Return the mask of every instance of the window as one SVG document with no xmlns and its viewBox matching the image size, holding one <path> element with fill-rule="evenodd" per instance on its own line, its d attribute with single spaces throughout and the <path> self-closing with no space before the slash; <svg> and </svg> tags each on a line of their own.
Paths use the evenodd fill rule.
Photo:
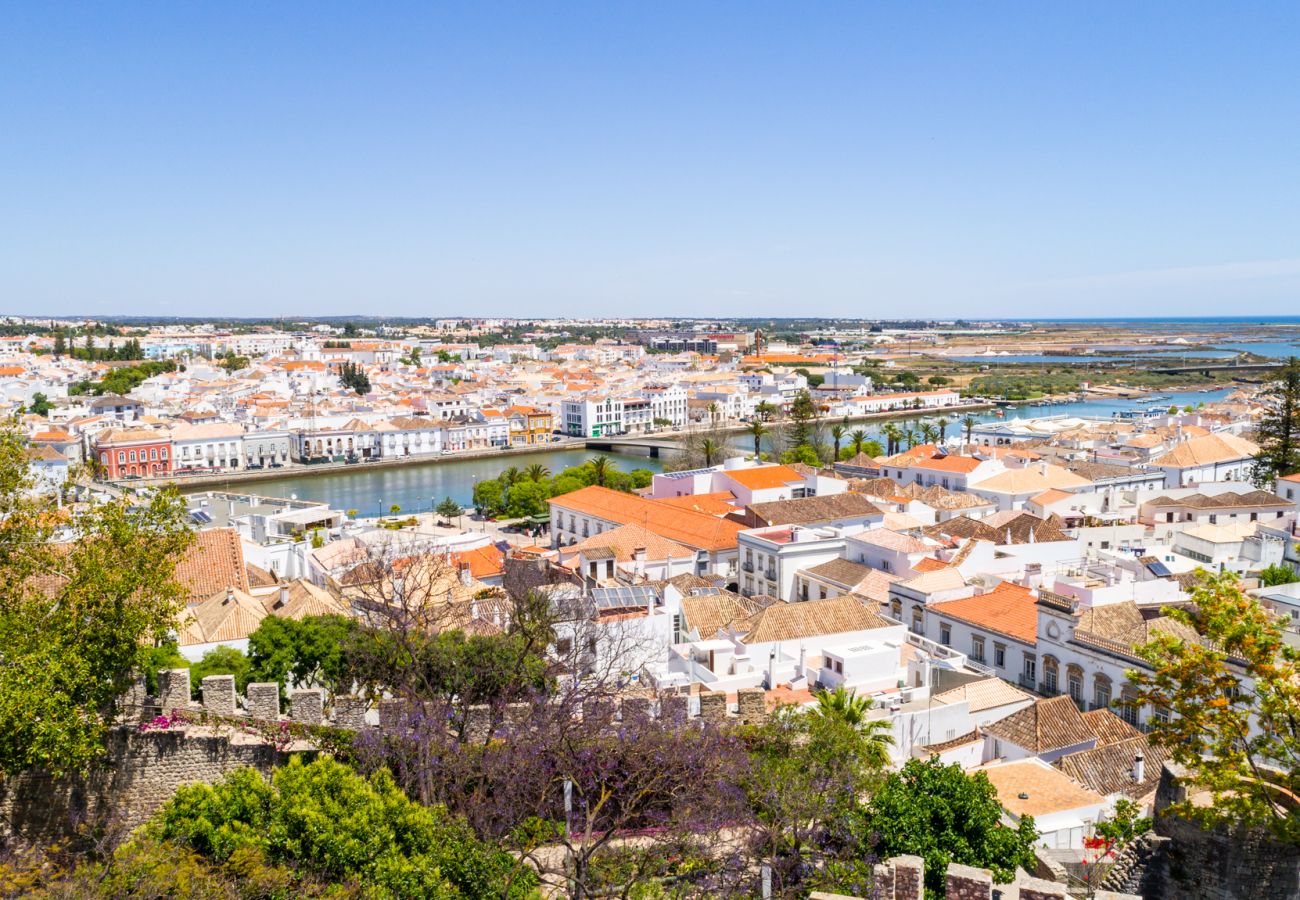
<svg viewBox="0 0 1300 900">
<path fill-rule="evenodd" d="M 940 629 L 940 643 L 946 646 L 950 646 L 951 642 L 951 630 L 949 625 L 943 624 Z"/>
<path fill-rule="evenodd" d="M 1031 654 L 1024 654 L 1023 671 L 1025 680 L 1032 684 L 1036 679 L 1036 657 Z"/>
<path fill-rule="evenodd" d="M 129 453 L 129 462 L 136 462 L 137 460 L 136 450 L 130 450 Z"/>
<path fill-rule="evenodd" d="M 126 455 L 124 451 L 118 451 L 118 462 L 123 464 L 126 460 Z"/>
<path fill-rule="evenodd" d="M 920 610 L 914 610 L 912 618 L 912 631 L 916 634 L 921 634 L 923 629 L 923 615 Z"/>
<path fill-rule="evenodd" d="M 158 460 L 158 452 L 157 448 L 150 448 L 150 460 Z"/>
<path fill-rule="evenodd" d="M 1105 708 L 1109 707 L 1111 700 L 1111 686 L 1108 680 L 1104 681 L 1100 680 L 1095 681 L 1094 690 L 1094 704 L 1096 708 Z"/>
<path fill-rule="evenodd" d="M 985 661 L 985 645 L 983 636 L 972 636 L 972 647 L 971 658 L 979 663 Z"/>
<path fill-rule="evenodd" d="M 994 643 L 994 665 L 998 668 L 1005 668 L 1005 646 L 1000 644 Z"/>
<path fill-rule="evenodd" d="M 1082 677 L 1070 671 L 1067 677 L 1068 694 L 1077 701 L 1081 699 L 1082 683 Z"/>
</svg>

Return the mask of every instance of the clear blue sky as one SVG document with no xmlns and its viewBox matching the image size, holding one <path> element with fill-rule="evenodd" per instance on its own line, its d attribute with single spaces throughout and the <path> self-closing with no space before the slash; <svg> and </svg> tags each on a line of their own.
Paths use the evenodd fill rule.
<svg viewBox="0 0 1300 900">
<path fill-rule="evenodd" d="M 1281 314 L 1300 312 L 1300 4 L 1290 3 L 518 3 L 7 3 L 0 11 L 0 311 L 18 313 L 517 315 L 702 315 L 1019 316 Z"/>
</svg>

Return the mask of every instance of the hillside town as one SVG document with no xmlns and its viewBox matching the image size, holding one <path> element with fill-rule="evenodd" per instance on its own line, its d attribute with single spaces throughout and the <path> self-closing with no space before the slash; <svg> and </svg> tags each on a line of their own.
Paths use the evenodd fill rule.
<svg viewBox="0 0 1300 900">
<path fill-rule="evenodd" d="M 1281 624 L 1287 644 L 1300 647 L 1300 476 L 1260 470 L 1277 395 L 1266 381 L 1196 407 L 1151 407 L 1129 415 L 991 419 L 875 444 L 824 449 L 828 425 L 868 411 L 959 407 L 958 390 L 880 391 L 860 369 L 871 352 L 764 347 L 761 334 L 701 334 L 695 349 L 608 342 L 482 346 L 433 338 L 344 340 L 324 335 L 210 333 L 162 328 L 136 339 L 145 358 L 177 362 L 116 394 L 77 389 L 112 376 L 109 363 L 74 358 L 46 337 L 10 340 L 5 351 L 5 396 L 16 412 L 35 490 L 76 506 L 98 495 L 149 497 L 169 476 L 404 459 L 640 433 L 676 437 L 687 450 L 697 427 L 763 422 L 791 432 L 795 458 L 719 447 L 716 463 L 669 466 L 637 483 L 614 481 L 590 462 L 549 481 L 545 514 L 530 516 L 511 536 L 482 509 L 366 518 L 315 500 L 202 490 L 183 499 L 196 540 L 176 567 L 184 602 L 171 630 L 178 662 L 222 679 L 217 661 L 254 656 L 267 623 L 329 618 L 391 628 L 394 607 L 437 615 L 422 626 L 432 634 L 508 635 L 521 577 L 551 610 L 560 610 L 549 655 L 571 679 L 617 683 L 612 699 L 670 715 L 756 722 L 784 707 L 813 708 L 833 693 L 859 698 L 887 748 L 887 769 L 929 760 L 988 778 L 1008 826 L 1032 821 L 1033 844 L 1058 874 L 1079 870 L 1105 822 L 1153 815 L 1171 751 L 1149 737 L 1176 713 L 1143 697 L 1141 672 L 1153 672 L 1146 646 L 1160 637 L 1206 642 L 1182 614 L 1211 577 L 1229 577 Z M 320 709 L 353 702 L 308 674 L 293 689 L 318 692 Z M 358 727 L 385 727 L 383 705 L 354 707 Z M 188 686 L 169 704 L 163 686 L 163 713 L 188 707 Z M 245 714 L 261 715 L 249 683 Z M 811 420 L 790 415 L 800 404 L 814 410 Z"/>
</svg>

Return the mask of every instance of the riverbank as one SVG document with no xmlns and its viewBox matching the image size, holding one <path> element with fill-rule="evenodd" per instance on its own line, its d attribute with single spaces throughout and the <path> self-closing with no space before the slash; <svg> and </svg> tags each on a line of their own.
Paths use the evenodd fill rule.
<svg viewBox="0 0 1300 900">
<path fill-rule="evenodd" d="M 666 430 L 642 435 L 625 435 L 612 439 L 565 438 L 548 444 L 460 451 L 443 455 L 387 458 L 369 462 L 329 462 L 310 464 L 291 462 L 278 469 L 244 470 L 224 470 L 219 472 L 132 480 L 116 483 L 122 487 L 152 487 L 171 486 L 186 491 L 219 485 L 223 486 L 291 478 L 296 479 L 355 471 L 360 472 L 404 467 L 454 463 L 462 461 L 586 449 L 588 442 L 617 445 L 620 440 L 642 437 L 648 440 L 668 442 L 692 436 L 689 430 Z M 934 409 L 913 409 L 872 413 L 847 418 L 850 423 L 904 419 L 914 419 L 920 416 L 939 416 L 991 409 L 994 403 L 981 402 Z M 716 430 L 724 434 L 742 434 L 748 431 L 748 425 L 722 426 Z"/>
</svg>

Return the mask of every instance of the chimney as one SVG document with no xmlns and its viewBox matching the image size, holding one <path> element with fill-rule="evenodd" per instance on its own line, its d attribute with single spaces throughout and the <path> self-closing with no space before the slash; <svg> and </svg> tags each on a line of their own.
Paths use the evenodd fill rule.
<svg viewBox="0 0 1300 900">
<path fill-rule="evenodd" d="M 467 586 L 471 583 L 472 578 L 471 573 L 471 568 L 469 562 L 460 562 L 458 565 L 458 572 L 460 581 L 462 585 Z"/>
<path fill-rule="evenodd" d="M 228 585 L 227 589 L 226 596 L 223 602 L 227 604 L 232 602 L 234 599 L 234 590 L 233 586 Z"/>
<path fill-rule="evenodd" d="M 632 553 L 634 565 L 634 573 L 641 578 L 645 575 L 645 566 L 647 551 L 646 547 L 635 547 Z"/>
<path fill-rule="evenodd" d="M 1047 472 L 1048 464 L 1046 460 L 1039 460 L 1039 471 L 1041 475 L 1046 476 Z"/>
<path fill-rule="evenodd" d="M 478 620 L 479 616 L 479 604 L 477 600 L 473 600 L 471 603 L 471 620 Z"/>
<path fill-rule="evenodd" d="M 1144 755 L 1140 749 L 1135 755 L 1132 773 L 1133 782 L 1141 783 L 1144 779 L 1145 774 Z"/>
<path fill-rule="evenodd" d="M 278 595 L 277 608 L 281 608 L 288 604 L 289 596 L 289 586 L 286 582 L 280 585 Z"/>
</svg>

